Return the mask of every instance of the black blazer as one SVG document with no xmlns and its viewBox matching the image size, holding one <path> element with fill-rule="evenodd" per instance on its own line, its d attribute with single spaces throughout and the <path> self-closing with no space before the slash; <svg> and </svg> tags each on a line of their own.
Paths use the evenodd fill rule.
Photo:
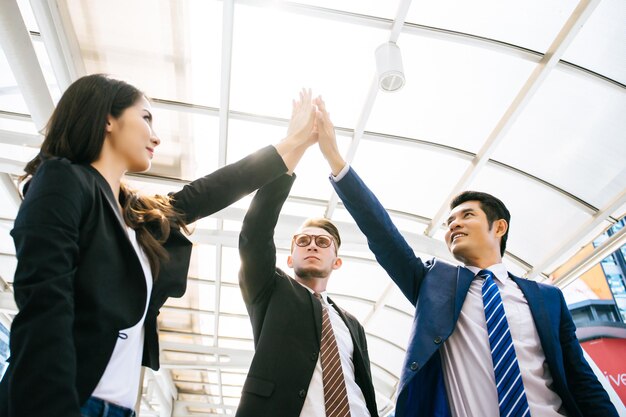
<svg viewBox="0 0 626 417">
<path fill-rule="evenodd" d="M 282 206 L 288 195 L 295 177 L 284 175 L 259 189 L 244 219 L 239 242 L 239 247 L 242 264 L 239 276 L 240 287 L 251 320 L 254 337 L 255 353 L 244 387 L 236 417 L 299 417 L 320 352 L 322 313 L 320 304 L 309 291 L 276 266 L 276 250 L 273 240 L 274 229 Z M 339 307 L 329 299 L 349 329 L 354 347 L 353 359 L 355 370 L 355 378 L 364 395 L 368 409 L 372 417 L 378 416 L 364 329 L 354 317 Z"/>
<path fill-rule="evenodd" d="M 115 346 L 119 330 L 133 326 L 143 315 L 147 290 L 141 265 L 132 246 L 111 189 L 105 179 L 92 166 L 75 164 L 66 159 L 53 158 L 43 162 L 31 181 L 12 230 L 18 263 L 14 281 L 15 298 L 19 311 L 12 324 L 10 339 L 11 358 L 9 367 L 0 385 L 0 416 L 24 417 L 39 416 L 78 417 L 80 407 L 92 393 L 104 372 Z M 224 167 L 185 186 L 180 192 L 172 194 L 174 207 L 182 213 L 187 224 L 224 208 L 269 181 L 286 172 L 287 168 L 273 146 L 269 146 L 235 163 Z M 183 235 L 177 225 L 172 225 L 171 235 L 164 245 L 169 254 L 169 261 L 161 263 L 160 273 L 154 282 L 145 322 L 145 339 L 143 364 L 156 370 L 160 366 L 156 317 L 160 308 L 169 296 L 179 297 L 184 294 L 192 245 Z"/>
</svg>

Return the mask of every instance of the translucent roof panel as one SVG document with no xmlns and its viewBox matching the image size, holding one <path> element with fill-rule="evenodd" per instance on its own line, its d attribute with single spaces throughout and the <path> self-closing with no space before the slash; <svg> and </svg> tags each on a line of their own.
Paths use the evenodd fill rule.
<svg viewBox="0 0 626 417">
<path fill-rule="evenodd" d="M 482 0 L 469 2 L 461 0 L 444 0 L 433 2 L 412 2 L 406 22 L 416 23 L 470 34 L 497 40 L 541 52 L 546 51 L 578 3 L 574 0 L 552 1 L 535 0 L 520 2 L 503 2 L 495 0 Z"/>
<path fill-rule="evenodd" d="M 511 213 L 510 234 L 506 249 L 532 265 L 541 261 L 556 248 L 565 237 L 572 233 L 572 225 L 582 225 L 591 218 L 590 213 L 572 200 L 554 191 L 535 181 L 530 180 L 498 167 L 487 166 L 478 175 L 468 188 L 493 194 L 502 200 Z"/>
<path fill-rule="evenodd" d="M 317 7 L 339 10 L 362 15 L 381 17 L 389 19 L 393 19 L 395 17 L 400 1 L 396 0 L 381 1 L 377 0 L 344 0 L 340 1 L 328 0 L 301 0 L 297 3 L 305 4 Z"/>
<path fill-rule="evenodd" d="M 254 151 L 266 146 L 276 144 L 286 136 L 287 131 L 286 127 L 235 119 L 231 119 L 229 126 L 229 135 L 227 159 L 229 163 L 234 162 Z M 306 153 L 295 171 L 297 178 L 292 188 L 291 195 L 318 199 L 328 199 L 333 191 L 328 181 L 330 170 L 328 164 L 315 144 L 313 151 Z M 349 138 L 339 135 L 338 140 L 341 151 L 345 153 L 349 145 Z M 284 106 L 289 107 L 291 102 L 286 102 Z"/>
<path fill-rule="evenodd" d="M 302 87 L 312 88 L 315 94 L 320 94 L 333 106 L 330 110 L 336 126 L 354 127 L 367 93 L 367 88 L 375 74 L 374 48 L 388 39 L 388 32 L 380 29 L 289 13 L 278 10 L 235 4 L 231 91 L 231 109 L 265 115 L 288 118 L 291 113 L 291 101 L 284 100 L 294 97 Z M 322 53 L 319 46 L 323 44 L 323 55 L 315 56 L 310 53 L 317 50 Z"/>
<path fill-rule="evenodd" d="M 502 54 L 491 50 L 455 42 L 410 35 L 401 35 L 398 42 L 402 52 L 406 84 L 401 90 L 392 94 L 379 93 L 366 130 L 430 141 L 474 152 L 478 150 L 496 125 L 534 68 L 534 63 L 515 56 Z M 331 113 L 338 104 L 329 104 Z"/>
<path fill-rule="evenodd" d="M 216 107 L 219 101 L 222 2 L 196 0 L 180 2 L 142 0 L 130 2 L 119 0 L 103 2 L 92 0 L 63 0 L 63 4 L 69 12 L 84 63 L 88 73 L 107 73 L 121 77 L 143 89 L 149 96 Z"/>
<path fill-rule="evenodd" d="M 626 3 L 622 0 L 604 0 L 599 2 L 595 10 L 566 51 L 563 59 L 608 77 L 621 83 L 626 84 L 626 33 L 624 25 L 626 18 Z"/>
<path fill-rule="evenodd" d="M 439 258 L 458 265 L 443 242 L 444 228 L 435 226 L 433 238 L 424 233 L 457 186 L 489 192 L 503 199 L 512 212 L 511 233 L 504 262 L 513 274 L 549 273 L 626 212 L 626 150 L 625 30 L 626 5 L 620 0 L 591 1 L 588 21 L 576 28 L 561 60 L 535 86 L 526 83 L 578 5 L 575 0 L 502 4 L 494 0 L 412 2 L 397 41 L 403 56 L 406 85 L 398 92 L 371 91 L 376 76 L 375 49 L 395 36 L 391 24 L 404 3 L 399 0 L 294 1 L 144 0 L 49 0 L 44 8 L 31 10 L 32 0 L 17 0 L 27 25 L 34 50 L 41 64 L 23 75 L 45 77 L 48 89 L 30 106 L 61 95 L 53 68 L 67 67 L 70 74 L 104 72 L 134 84 L 152 98 L 155 129 L 161 140 L 149 172 L 127 175 L 126 181 L 144 194 L 165 194 L 285 137 L 293 99 L 304 86 L 324 96 L 337 130 L 340 153 L 355 157 L 349 162 L 376 194 L 417 256 L 424 259 Z M 254 193 L 190 227 L 193 246 L 186 295 L 168 300 L 158 316 L 162 369 L 145 373 L 140 417 L 170 414 L 234 416 L 254 348 L 251 325 L 238 283 L 239 268 L 238 235 Z M 296 169 L 297 177 L 274 231 L 278 267 L 293 275 L 287 264 L 292 236 L 307 217 L 328 215 L 338 225 L 343 243 L 340 254 L 345 263 L 329 280 L 328 293 L 337 303 L 360 320 L 366 332 L 374 384 L 381 417 L 391 414 L 415 309 L 377 263 L 357 225 L 334 194 L 328 179 L 330 170 L 317 145 L 310 148 Z M 36 151 L 41 141 L 7 59 L 0 51 L 0 175 L 0 271 L 0 277 L 12 284 L 16 263 L 10 232 L 17 209 L 10 185 Z M 477 159 L 495 128 L 502 122 L 511 123 L 488 153 L 488 161 Z M 37 27 L 54 29 L 62 51 L 49 50 Z M 519 113 L 506 113 L 524 87 L 532 94 Z"/>
<path fill-rule="evenodd" d="M 8 111 L 16 113 L 22 113 L 29 114 L 26 104 L 20 91 L 3 50 L 0 47 L 0 110 Z"/>
<path fill-rule="evenodd" d="M 626 149 L 624 145 L 626 137 L 626 96 L 624 90 L 613 85 L 581 74 L 555 69 L 548 77 L 541 88 L 521 114 L 491 158 L 522 170 L 558 186 L 599 208 L 604 206 L 626 188 Z"/>
<path fill-rule="evenodd" d="M 157 102 L 153 105 L 154 129 L 161 142 L 155 150 L 155 154 L 149 174 L 192 180 L 212 172 L 218 167 L 218 147 L 219 129 L 218 120 L 216 116 L 162 109 Z"/>
<path fill-rule="evenodd" d="M 387 208 L 420 215 L 430 218 L 434 216 L 440 205 L 467 167 L 469 162 L 445 152 L 431 148 L 430 150 L 419 146 L 408 146 L 391 141 L 387 143 L 362 140 L 353 164 L 355 169 L 380 200 Z M 398 193 L 399 186 L 404 188 L 404 192 Z"/>
</svg>

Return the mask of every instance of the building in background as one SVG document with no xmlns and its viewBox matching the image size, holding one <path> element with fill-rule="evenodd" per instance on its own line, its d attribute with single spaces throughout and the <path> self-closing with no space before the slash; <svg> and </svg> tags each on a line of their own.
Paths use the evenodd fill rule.
<svg viewBox="0 0 626 417">
<path fill-rule="evenodd" d="M 577 328 L 577 335 L 584 350 L 594 361 L 622 401 L 626 405 L 626 361 L 623 356 L 626 349 L 626 246 L 622 246 L 569 285 L 562 289 Z M 583 248 L 572 258 L 552 274 L 551 278 L 555 279 L 592 252 L 598 246 L 626 226 L 626 217 L 622 219 L 588 245 Z"/>
</svg>

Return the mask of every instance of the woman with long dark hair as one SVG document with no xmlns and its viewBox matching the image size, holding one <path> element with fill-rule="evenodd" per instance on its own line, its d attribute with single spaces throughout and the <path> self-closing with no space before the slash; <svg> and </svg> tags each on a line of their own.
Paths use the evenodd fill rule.
<svg viewBox="0 0 626 417">
<path fill-rule="evenodd" d="M 89 75 L 74 82 L 62 96 L 48 124 L 40 154 L 25 167 L 23 198 L 12 232 L 18 262 L 14 280 L 14 294 L 19 311 L 12 324 L 10 340 L 10 364 L 0 386 L 0 416 L 131 416 L 138 395 L 141 365 L 159 369 L 157 314 L 168 297 L 184 295 L 192 245 L 182 233 L 188 224 L 218 211 L 293 168 L 307 147 L 316 141 L 315 114 L 310 91 L 303 91 L 294 106 L 287 137 L 274 146 L 268 146 L 239 161 L 186 185 L 181 191 L 164 196 L 145 197 L 124 186 L 123 177 L 125 172 L 141 172 L 148 169 L 154 152 L 160 141 L 153 130 L 151 105 L 142 92 L 127 83 L 101 75 Z"/>
</svg>

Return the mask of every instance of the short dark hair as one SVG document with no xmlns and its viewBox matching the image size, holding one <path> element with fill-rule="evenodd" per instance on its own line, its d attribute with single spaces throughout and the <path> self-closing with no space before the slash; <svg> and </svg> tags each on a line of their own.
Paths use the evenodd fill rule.
<svg viewBox="0 0 626 417">
<path fill-rule="evenodd" d="M 495 220 L 504 219 L 510 227 L 510 213 L 509 211 L 501 200 L 487 193 L 475 191 L 465 191 L 455 197 L 450 204 L 450 210 L 468 201 L 478 201 L 482 210 L 485 212 L 488 219 L 490 230 Z M 503 256 L 505 252 L 509 229 L 508 227 L 506 233 L 501 237 L 500 248 L 501 256 Z"/>
<path fill-rule="evenodd" d="M 310 227 L 317 227 L 322 229 L 329 233 L 335 242 L 336 248 L 337 253 L 341 244 L 341 239 L 337 228 L 329 219 L 321 217 L 317 217 L 315 218 L 309 218 L 302 224 L 301 228 Z"/>
</svg>

